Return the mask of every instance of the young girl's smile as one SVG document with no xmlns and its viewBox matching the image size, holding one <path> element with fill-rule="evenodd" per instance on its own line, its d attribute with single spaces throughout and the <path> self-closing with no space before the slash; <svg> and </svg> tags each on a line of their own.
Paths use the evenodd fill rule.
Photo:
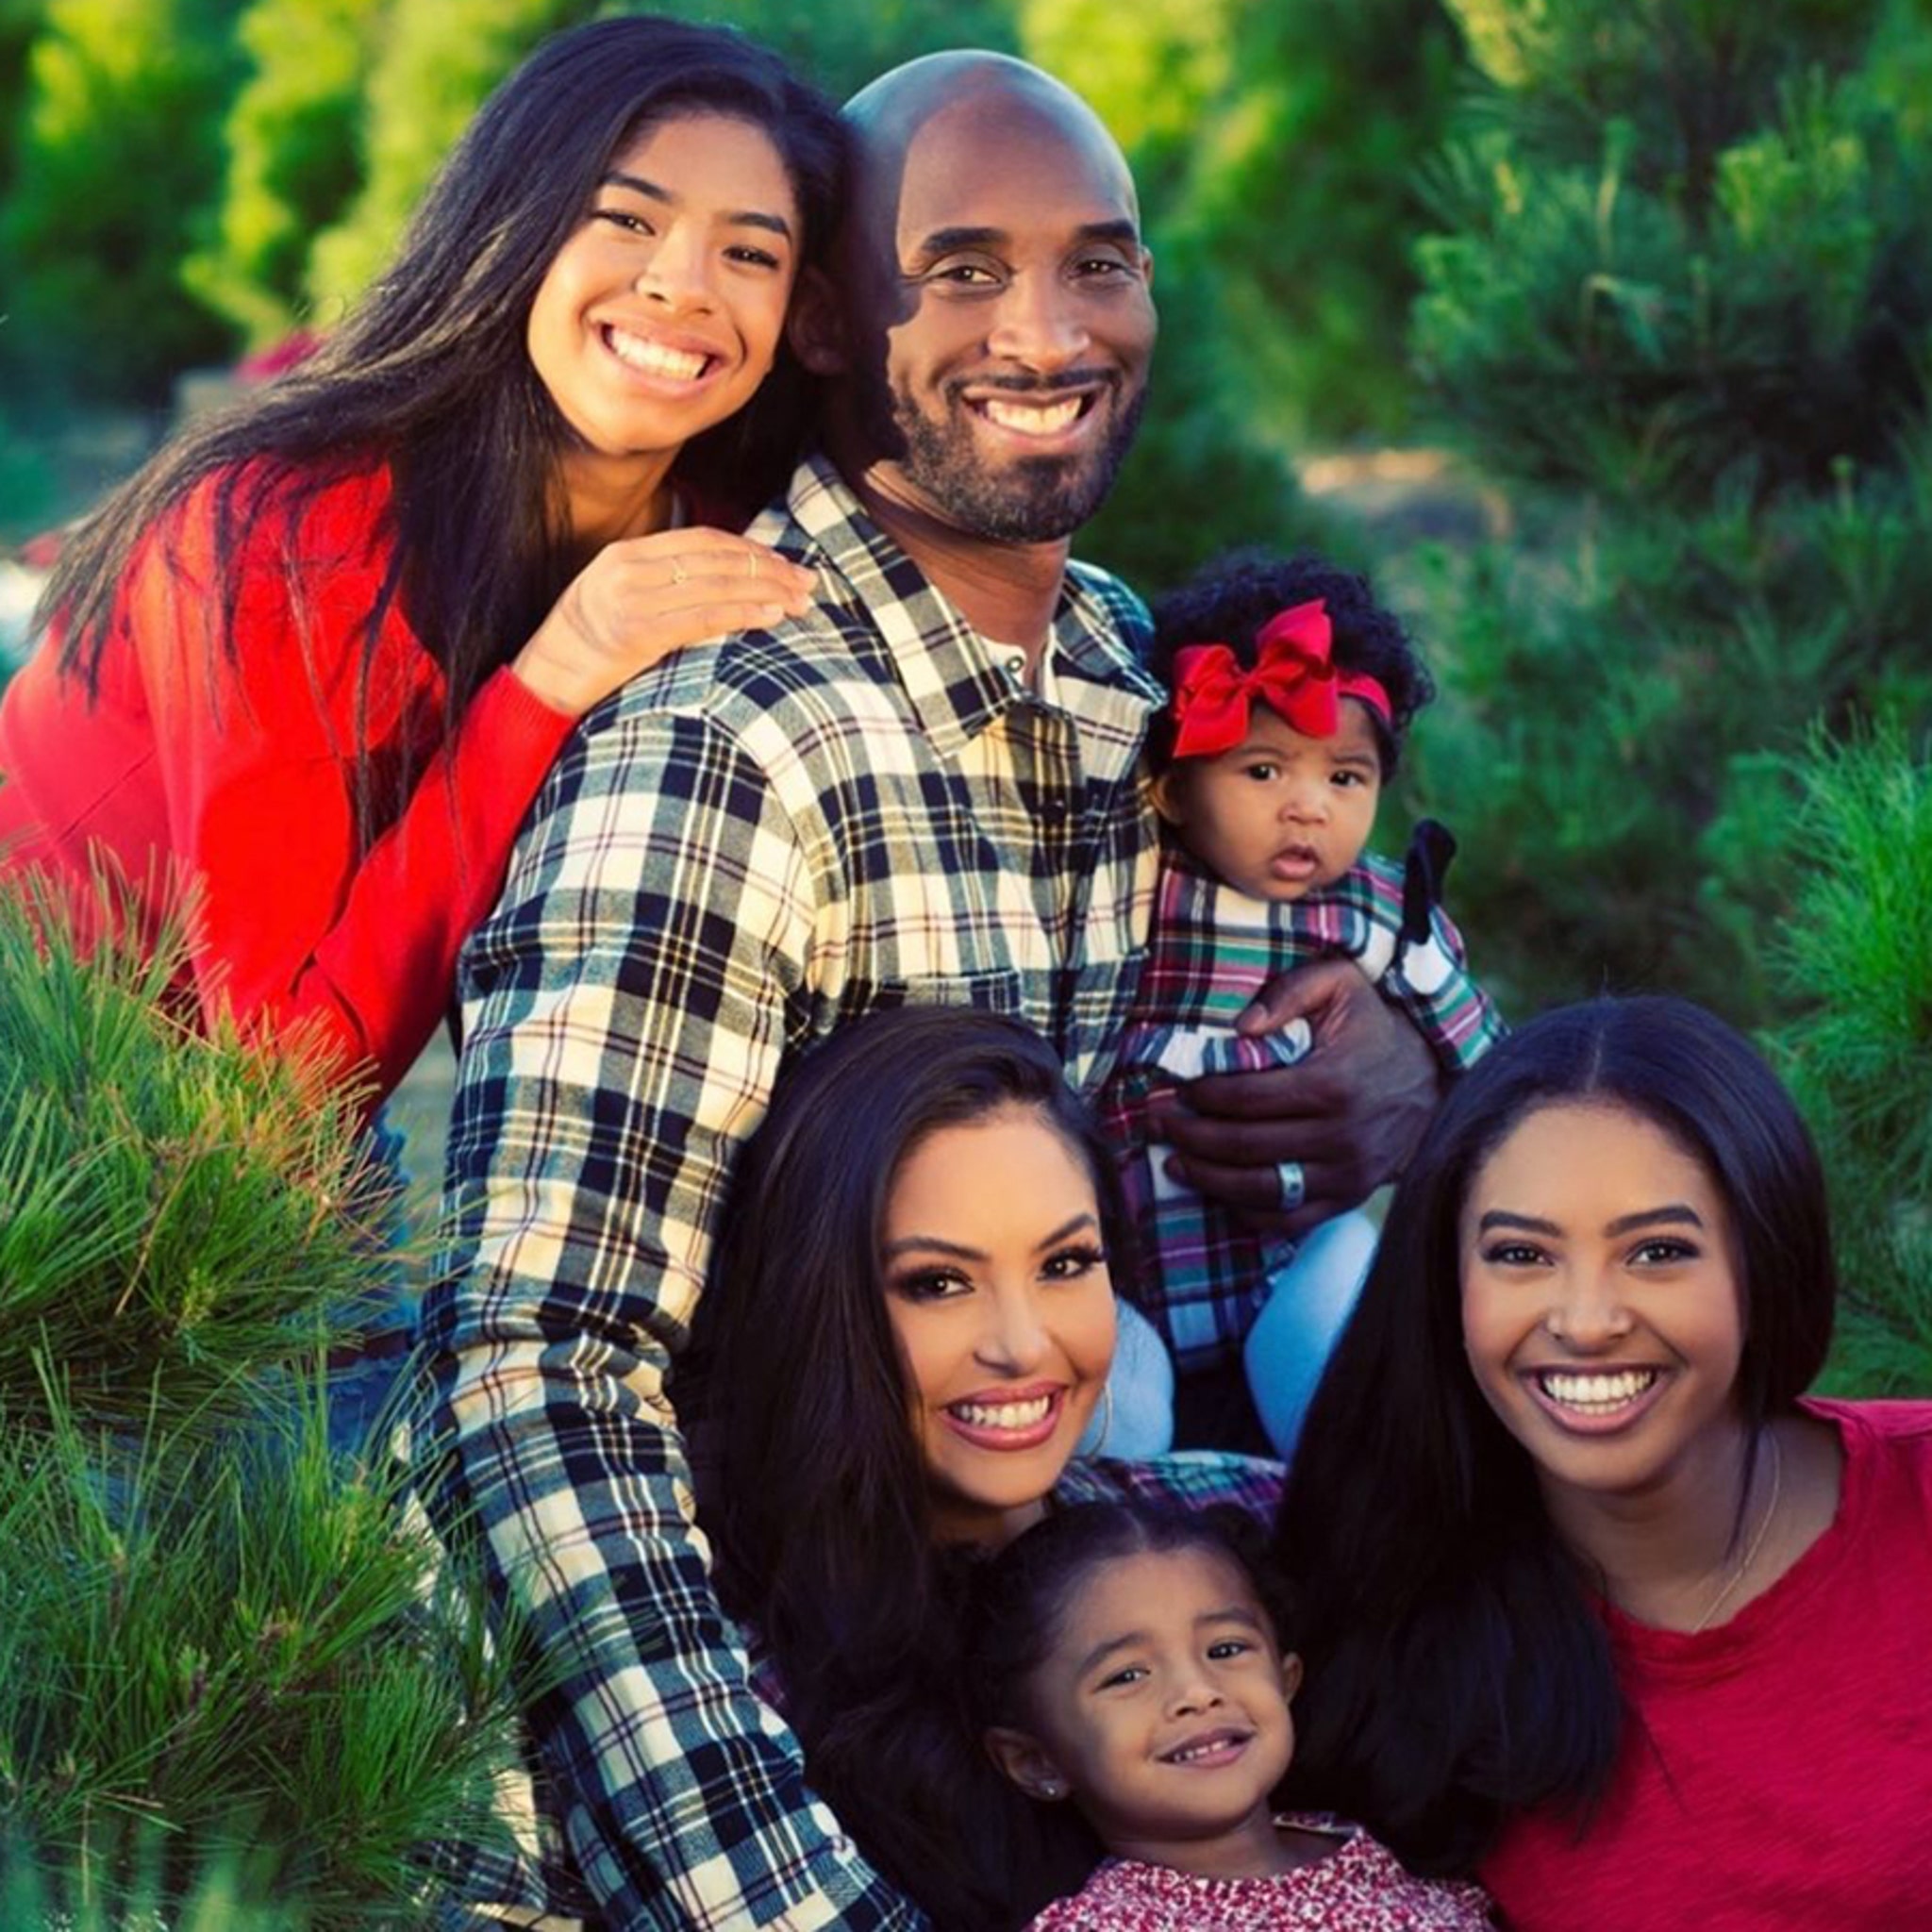
<svg viewBox="0 0 1932 1932">
<path fill-rule="evenodd" d="M 1196 1546 L 1121 1557 L 1099 1567 L 1078 1586 L 1062 1611 L 1053 1646 L 1025 1686 L 1028 1731 L 995 1732 L 994 1753 L 1023 1786 L 1039 1796 L 1072 1796 L 1113 1853 L 1227 1877 L 1276 1871 L 1298 1860 L 1273 1823 L 1270 1797 L 1291 1760 L 1294 1736 L 1288 1704 L 1300 1679 L 1299 1658 L 1282 1654 L 1270 1619 L 1240 1564 L 1216 1550 Z"/>
<path fill-rule="evenodd" d="M 1194 857 L 1231 886 L 1254 898 L 1288 902 L 1339 880 L 1359 858 L 1373 830 L 1381 784 L 1380 758 L 1370 713 L 1361 701 L 1342 699 L 1338 728 L 1330 738 L 1312 738 L 1293 728 L 1267 705 L 1257 701 L 1243 742 L 1214 756 L 1177 758 L 1156 784 L 1156 804 Z"/>
</svg>

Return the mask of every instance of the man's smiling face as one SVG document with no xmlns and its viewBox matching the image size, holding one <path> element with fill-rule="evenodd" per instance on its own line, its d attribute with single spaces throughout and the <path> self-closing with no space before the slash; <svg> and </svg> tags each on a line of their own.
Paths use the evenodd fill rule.
<svg viewBox="0 0 1932 1932">
<path fill-rule="evenodd" d="M 1098 508 L 1135 434 L 1156 331 L 1149 258 L 1141 244 L 1131 179 L 1115 145 L 1083 112 L 993 86 L 975 90 L 933 114 L 908 142 L 891 224 L 891 257 L 869 276 L 874 344 L 883 331 L 883 389 L 867 414 L 889 413 L 898 447 L 872 472 L 875 488 L 961 532 L 1006 542 L 1043 542 L 1066 538 Z"/>
</svg>

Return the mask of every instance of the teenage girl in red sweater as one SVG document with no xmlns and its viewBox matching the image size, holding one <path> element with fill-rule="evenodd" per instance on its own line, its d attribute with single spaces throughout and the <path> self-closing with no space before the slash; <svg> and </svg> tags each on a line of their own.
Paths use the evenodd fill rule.
<svg viewBox="0 0 1932 1932">
<path fill-rule="evenodd" d="M 92 875 L 102 858 L 126 883 L 126 916 L 148 935 L 192 889 L 196 996 L 282 1041 L 304 1035 L 381 1097 L 407 1072 L 446 1008 L 459 945 L 494 898 L 518 825 L 576 717 L 671 649 L 802 608 L 808 574 L 727 530 L 781 481 L 797 439 L 798 384 L 781 342 L 793 281 L 825 239 L 841 176 L 841 132 L 831 105 L 733 31 L 631 17 L 601 22 L 549 41 L 486 104 L 428 193 L 391 269 L 315 356 L 222 419 L 190 427 L 105 504 L 63 550 L 42 602 L 50 634 L 0 704 L 0 867 L 50 874 L 87 930 L 108 915 Z"/>
</svg>

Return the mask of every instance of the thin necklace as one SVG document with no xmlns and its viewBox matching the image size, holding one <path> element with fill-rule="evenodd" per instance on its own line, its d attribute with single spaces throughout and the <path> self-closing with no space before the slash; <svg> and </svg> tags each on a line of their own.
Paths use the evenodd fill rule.
<svg viewBox="0 0 1932 1932">
<path fill-rule="evenodd" d="M 1773 1457 L 1773 1477 L 1768 1506 L 1741 1560 L 1733 1569 L 1689 1634 L 1701 1634 L 1712 1623 L 1721 1607 L 1728 1601 L 1754 1565 L 1777 1513 L 1781 1492 L 1782 1458 L 1778 1438 L 1774 1433 L 1770 1436 Z"/>
</svg>

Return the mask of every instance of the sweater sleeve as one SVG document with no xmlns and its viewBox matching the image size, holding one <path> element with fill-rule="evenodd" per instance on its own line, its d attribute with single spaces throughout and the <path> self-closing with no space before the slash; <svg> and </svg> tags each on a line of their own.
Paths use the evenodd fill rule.
<svg viewBox="0 0 1932 1932">
<path fill-rule="evenodd" d="M 441 674 L 393 611 L 366 667 L 361 640 L 388 557 L 375 522 L 385 494 L 367 482 L 339 486 L 309 509 L 300 541 L 299 589 L 291 590 L 284 533 L 273 519 L 244 543 L 225 597 L 214 578 L 210 491 L 198 492 L 176 525 L 138 557 L 121 610 L 151 714 L 169 853 L 197 894 L 195 972 L 205 1014 L 225 1004 L 242 1023 L 285 1037 L 300 1028 L 344 1063 L 373 1065 L 378 1093 L 387 1093 L 409 1068 L 449 1003 L 458 948 L 495 899 L 519 824 L 573 725 L 502 669 L 483 684 L 453 736 L 441 740 Z M 364 844 L 358 816 L 359 748 L 366 748 L 377 833 Z M 383 789 L 408 758 L 414 777 L 398 809 Z"/>
</svg>

